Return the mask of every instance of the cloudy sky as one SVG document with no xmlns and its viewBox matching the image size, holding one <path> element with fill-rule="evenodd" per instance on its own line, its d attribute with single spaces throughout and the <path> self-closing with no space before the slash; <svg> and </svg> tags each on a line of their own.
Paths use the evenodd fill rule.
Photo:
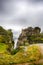
<svg viewBox="0 0 43 65">
<path fill-rule="evenodd" d="M 17 37 L 17 33 L 18 31 L 18 35 L 19 33 L 21 30 L 21 29 L 29 26 L 33 26 L 33 27 L 37 26 L 41 27 L 42 31 L 43 29 L 43 0 L 0 0 L 0 25 L 4 27 L 6 29 L 7 29 L 11 28 Z"/>
</svg>

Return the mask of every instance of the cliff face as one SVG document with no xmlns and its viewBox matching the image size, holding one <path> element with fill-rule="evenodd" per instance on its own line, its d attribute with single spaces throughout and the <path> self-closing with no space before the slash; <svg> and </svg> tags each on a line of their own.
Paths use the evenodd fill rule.
<svg viewBox="0 0 43 65">
<path fill-rule="evenodd" d="M 29 27 L 27 28 L 22 30 L 22 31 L 18 39 L 18 43 L 17 41 L 19 47 L 20 44 L 20 46 L 23 45 L 27 45 L 31 43 L 32 43 L 32 38 L 31 40 L 32 36 L 36 35 L 35 36 L 37 36 L 39 34 L 40 34 L 41 29 L 39 27 L 31 28 L 33 27 Z"/>
</svg>

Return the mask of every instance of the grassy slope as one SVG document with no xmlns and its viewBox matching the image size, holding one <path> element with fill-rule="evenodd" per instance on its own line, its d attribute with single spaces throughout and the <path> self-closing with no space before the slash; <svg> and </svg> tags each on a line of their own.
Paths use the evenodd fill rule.
<svg viewBox="0 0 43 65">
<path fill-rule="evenodd" d="M 27 48 L 23 48 L 18 52 L 14 55 L 13 56 L 8 54 L 6 54 L 7 49 L 6 51 L 7 46 L 5 45 L 6 44 L 0 43 L 0 65 L 13 65 L 14 63 L 18 64 L 21 63 L 25 63 L 37 61 L 41 58 L 40 48 L 39 47 L 34 45 L 32 46 L 27 46 Z M 5 54 L 2 54 L 3 53 Z"/>
<path fill-rule="evenodd" d="M 5 43 L 0 43 L 0 53 L 3 53 L 7 51 L 6 48 L 7 50 L 7 45 L 3 44 Z"/>
<path fill-rule="evenodd" d="M 37 61 L 41 58 L 41 54 L 40 50 L 38 46 L 33 46 L 35 45 L 27 47 L 27 49 L 23 49 L 19 51 L 19 52 L 14 55 L 14 62 L 17 63 L 24 63 Z"/>
<path fill-rule="evenodd" d="M 12 57 L 7 50 L 8 46 L 3 43 L 0 43 L 0 65 L 8 65 L 13 62 L 13 58 Z"/>
</svg>

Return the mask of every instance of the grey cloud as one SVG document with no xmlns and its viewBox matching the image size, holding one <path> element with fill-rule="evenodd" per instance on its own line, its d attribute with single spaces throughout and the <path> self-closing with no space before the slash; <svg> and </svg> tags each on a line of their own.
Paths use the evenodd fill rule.
<svg viewBox="0 0 43 65">
<path fill-rule="evenodd" d="M 18 2 L 22 2 L 23 1 L 24 3 L 24 0 L 0 0 L 0 11 L 5 15 L 6 14 L 10 15 L 8 14 L 13 14 L 14 10 L 15 12 L 16 6 L 18 3 Z"/>
<path fill-rule="evenodd" d="M 1 2 L 0 6 L 0 10 L 2 14 L 6 15 L 7 14 L 8 15 L 12 13 L 13 11 L 15 1 L 13 0 L 0 0 L 0 4 Z"/>
<path fill-rule="evenodd" d="M 26 27 L 26 26 L 40 26 L 41 27 L 43 26 L 43 15 L 42 15 L 43 14 L 43 11 L 41 11 L 42 8 L 40 8 L 40 6 L 43 7 L 43 5 L 41 5 L 41 3 L 39 5 L 36 5 L 36 4 L 31 4 L 31 2 L 34 2 L 35 3 L 35 2 L 42 2 L 42 0 L 0 0 L 1 3 L 3 3 L 1 4 L 1 9 L 0 10 L 2 11 L 3 14 L 3 17 L 2 18 L 3 20 L 0 20 L 0 26 L 1 24 L 6 26 L 6 25 L 9 25 L 9 26 L 22 26 L 22 27 Z M 21 9 L 22 4 L 23 6 L 26 6 L 25 10 L 22 11 L 19 9 L 19 6 L 20 6 Z M 39 8 L 39 11 L 38 11 L 38 8 Z M 18 6 L 19 3 L 19 6 Z M 21 3 L 21 2 L 23 2 Z M 2 5 L 2 4 L 4 4 Z M 39 7 L 37 8 L 37 7 Z M 26 12 L 24 13 L 24 12 Z M 7 15 L 9 15 L 7 16 Z M 26 4 L 26 5 L 25 4 Z M 23 7 L 22 7 L 23 8 Z M 26 11 L 25 11 L 26 10 Z M 34 11 L 35 10 L 35 11 Z M 24 11 L 24 12 L 23 12 Z M 39 11 L 40 11 L 40 12 Z M 21 12 L 21 13 L 20 13 Z M 40 22 L 39 22 L 40 21 Z"/>
<path fill-rule="evenodd" d="M 37 15 L 37 20 L 36 25 L 43 27 L 43 12 L 41 12 L 41 13 Z"/>
<path fill-rule="evenodd" d="M 43 0 L 28 0 L 26 1 L 35 2 L 33 3 L 38 2 L 43 2 Z"/>
</svg>

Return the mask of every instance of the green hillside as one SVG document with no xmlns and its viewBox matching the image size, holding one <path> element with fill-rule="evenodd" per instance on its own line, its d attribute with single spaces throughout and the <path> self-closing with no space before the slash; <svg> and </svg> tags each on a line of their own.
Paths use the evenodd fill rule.
<svg viewBox="0 0 43 65">
<path fill-rule="evenodd" d="M 23 30 L 18 40 L 17 44 L 17 48 L 15 49 L 14 50 L 14 45 L 13 34 L 11 29 L 7 30 L 6 30 L 2 27 L 0 27 L 0 65 L 27 65 L 26 63 L 33 63 L 31 65 L 37 65 L 37 62 L 38 62 L 42 59 L 43 60 L 43 52 L 42 54 L 43 50 L 43 33 L 40 33 L 40 28 L 37 29 L 37 26 L 35 29 L 30 27 L 27 29 Z M 42 49 L 39 45 L 39 42 L 41 44 L 42 42 Z M 43 65 L 43 62 L 42 63 L 42 64 L 38 64 L 39 65 Z M 35 44 L 38 43 L 38 45 Z M 19 44 L 20 42 L 20 46 Z M 36 32 L 37 32 L 37 33 L 36 34 Z M 28 64 L 29 65 L 31 64 Z"/>
<path fill-rule="evenodd" d="M 8 54 L 7 47 L 8 49 L 7 45 L 6 45 L 2 43 L 0 43 L 0 65 L 14 65 L 19 64 L 17 65 L 24 63 L 30 63 L 35 64 L 33 63 L 39 61 L 42 57 L 41 50 L 40 52 L 40 47 L 36 45 L 28 46 L 24 47 L 26 46 L 20 48 L 18 52 L 14 55 Z M 15 49 L 15 51 L 16 51 L 16 50 Z M 37 64 L 36 63 L 36 65 L 37 65 Z"/>
<path fill-rule="evenodd" d="M 41 58 L 41 54 L 40 49 L 38 46 L 32 45 L 34 46 L 28 46 L 25 48 L 21 50 L 17 53 L 14 55 L 14 62 L 17 63 L 24 63 L 37 61 Z"/>
<path fill-rule="evenodd" d="M 0 53 L 4 53 L 8 50 L 7 49 L 8 46 L 3 43 L 0 43 Z"/>
</svg>

